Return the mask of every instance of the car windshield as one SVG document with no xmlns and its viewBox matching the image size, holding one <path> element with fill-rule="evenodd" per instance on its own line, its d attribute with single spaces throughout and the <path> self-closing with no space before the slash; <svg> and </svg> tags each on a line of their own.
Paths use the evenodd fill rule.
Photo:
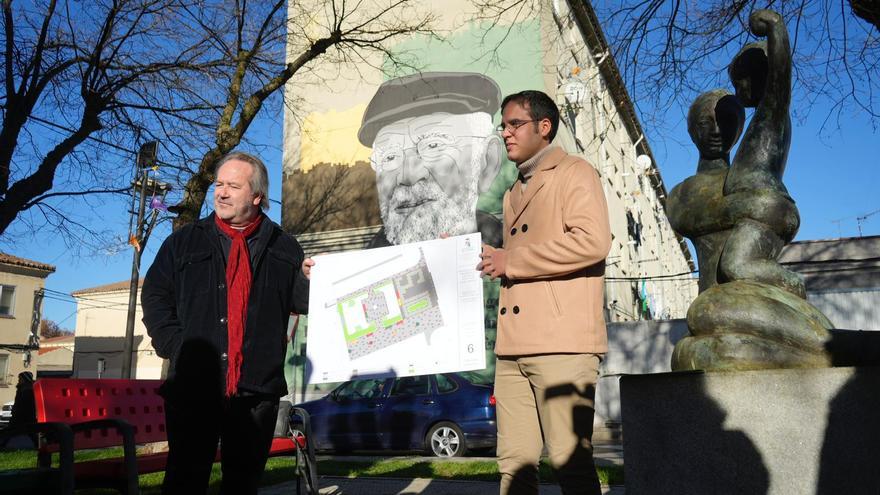
<svg viewBox="0 0 880 495">
<path fill-rule="evenodd" d="M 465 379 L 469 382 L 476 385 L 493 385 L 494 381 L 492 376 L 487 376 L 479 372 L 468 371 L 456 373 L 460 376 Z"/>
</svg>

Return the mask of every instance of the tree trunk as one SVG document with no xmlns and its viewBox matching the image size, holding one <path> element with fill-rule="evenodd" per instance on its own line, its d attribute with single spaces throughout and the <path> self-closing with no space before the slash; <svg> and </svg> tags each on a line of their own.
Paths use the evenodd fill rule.
<svg viewBox="0 0 880 495">
<path fill-rule="evenodd" d="M 870 23 L 880 32 L 880 0 L 850 0 L 850 4 L 855 15 Z"/>
</svg>

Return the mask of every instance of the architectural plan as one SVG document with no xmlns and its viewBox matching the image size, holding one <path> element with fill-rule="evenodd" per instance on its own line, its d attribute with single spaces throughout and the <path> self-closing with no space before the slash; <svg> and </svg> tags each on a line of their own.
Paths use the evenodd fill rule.
<svg viewBox="0 0 880 495">
<path fill-rule="evenodd" d="M 316 264 L 312 271 L 307 349 L 307 379 L 312 383 L 346 380 L 354 376 L 396 375 L 401 376 L 485 368 L 482 286 L 477 266 L 481 247 L 479 233 L 451 238 L 376 249 L 314 257 Z"/>
</svg>

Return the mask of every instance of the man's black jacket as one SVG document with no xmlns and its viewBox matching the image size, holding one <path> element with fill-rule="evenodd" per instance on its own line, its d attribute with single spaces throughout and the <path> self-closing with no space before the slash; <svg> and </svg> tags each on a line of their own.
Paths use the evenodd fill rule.
<svg viewBox="0 0 880 495">
<path fill-rule="evenodd" d="M 226 374 L 227 330 L 227 296 L 225 280 L 225 261 L 213 215 L 175 231 L 162 245 L 144 280 L 141 299 L 144 323 L 158 356 L 170 359 L 169 379 L 163 391 L 166 395 L 209 394 L 222 389 Z M 268 218 L 264 218 L 254 243 L 250 246 L 253 278 L 247 310 L 247 319 L 242 345 L 243 360 L 238 390 L 245 392 L 280 396 L 287 393 L 283 370 L 287 344 L 287 325 L 291 312 L 305 314 L 308 310 L 308 283 L 301 271 L 304 255 L 299 243 Z"/>
</svg>

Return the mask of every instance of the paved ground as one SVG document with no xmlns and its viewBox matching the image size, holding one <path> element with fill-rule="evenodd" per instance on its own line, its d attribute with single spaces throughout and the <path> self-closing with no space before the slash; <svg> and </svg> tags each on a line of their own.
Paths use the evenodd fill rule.
<svg viewBox="0 0 880 495">
<path fill-rule="evenodd" d="M 498 482 L 459 481 L 420 479 L 362 478 L 356 479 L 324 477 L 320 480 L 320 495 L 491 495 L 498 492 Z M 260 495 L 291 495 L 296 493 L 294 482 L 288 482 L 259 490 Z M 540 495 L 558 495 L 562 493 L 557 485 L 542 484 L 539 491 Z M 612 487 L 604 486 L 602 493 L 606 495 L 624 495 L 624 486 L 616 486 Z"/>
<path fill-rule="evenodd" d="M 492 495 L 498 492 L 498 482 L 435 480 L 429 479 L 363 478 L 354 479 L 334 477 L 320 477 L 320 495 Z M 607 445 L 597 445 L 594 450 L 595 462 L 599 465 L 623 465 L 623 450 L 620 444 L 611 444 Z M 296 493 L 295 483 L 293 481 L 265 488 L 260 490 L 260 495 L 292 495 Z M 542 484 L 540 488 L 540 495 L 558 495 L 562 493 L 557 485 Z M 624 495 L 625 491 L 623 486 L 603 486 L 603 495 Z M 464 458 L 444 459 L 465 462 L 477 460 L 494 460 L 494 457 L 468 457 Z M 358 457 L 334 457 L 334 459 L 361 460 L 374 459 L 378 457 L 356 456 Z M 432 457 L 426 457 L 422 460 L 437 460 Z"/>
</svg>

